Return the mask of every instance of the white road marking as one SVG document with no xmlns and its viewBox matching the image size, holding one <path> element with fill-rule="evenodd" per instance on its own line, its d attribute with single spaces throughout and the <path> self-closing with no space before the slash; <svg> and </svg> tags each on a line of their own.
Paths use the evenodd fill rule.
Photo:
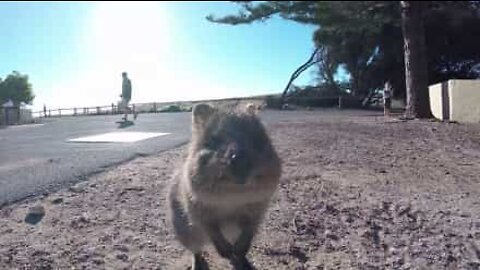
<svg viewBox="0 0 480 270">
<path fill-rule="evenodd" d="M 112 133 L 107 133 L 91 136 L 82 137 L 68 140 L 70 142 L 89 142 L 93 143 L 102 142 L 135 142 L 147 139 L 170 134 L 171 133 L 164 133 L 142 132 L 110 132 Z"/>
</svg>

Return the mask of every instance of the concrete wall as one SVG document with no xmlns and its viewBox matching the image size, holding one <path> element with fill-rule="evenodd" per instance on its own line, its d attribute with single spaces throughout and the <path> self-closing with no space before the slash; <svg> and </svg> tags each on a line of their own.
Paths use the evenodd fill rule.
<svg viewBox="0 0 480 270">
<path fill-rule="evenodd" d="M 448 120 L 467 123 L 480 123 L 480 80 L 450 80 L 446 83 L 444 83 L 444 91 L 442 91 L 442 84 L 433 85 L 429 87 L 430 101 L 431 110 L 435 118 L 442 120 Z"/>
<path fill-rule="evenodd" d="M 443 112 L 442 101 L 443 103 L 442 94 L 442 85 L 441 83 L 430 86 L 429 88 L 430 104 L 432 113 L 435 118 L 442 120 L 446 120 L 447 119 L 443 119 Z"/>
<path fill-rule="evenodd" d="M 461 122 L 480 123 L 480 80 L 450 80 L 448 83 L 448 88 L 450 100 L 449 99 L 450 115 L 450 119 L 456 121 Z"/>
</svg>

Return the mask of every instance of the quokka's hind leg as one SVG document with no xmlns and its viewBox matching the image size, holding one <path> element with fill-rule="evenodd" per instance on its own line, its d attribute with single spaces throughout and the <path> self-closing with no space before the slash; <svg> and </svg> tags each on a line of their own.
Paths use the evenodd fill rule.
<svg viewBox="0 0 480 270">
<path fill-rule="evenodd" d="M 200 253 L 197 253 L 193 255 L 192 259 L 192 263 L 191 270 L 209 270 L 209 268 L 208 264 L 204 258 Z"/>
</svg>

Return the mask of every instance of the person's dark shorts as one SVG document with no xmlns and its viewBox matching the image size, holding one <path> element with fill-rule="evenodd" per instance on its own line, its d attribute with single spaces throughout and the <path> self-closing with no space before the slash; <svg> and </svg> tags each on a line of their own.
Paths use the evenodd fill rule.
<svg viewBox="0 0 480 270">
<path fill-rule="evenodd" d="M 385 102 L 385 108 L 390 109 L 391 109 L 391 98 L 386 98 L 384 102 Z"/>
</svg>

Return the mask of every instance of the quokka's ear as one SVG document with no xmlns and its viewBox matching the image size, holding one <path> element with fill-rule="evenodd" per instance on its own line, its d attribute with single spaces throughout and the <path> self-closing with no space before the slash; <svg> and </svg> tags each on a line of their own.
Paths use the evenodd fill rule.
<svg viewBox="0 0 480 270">
<path fill-rule="evenodd" d="M 195 105 L 193 109 L 193 114 L 192 121 L 194 126 L 199 127 L 204 125 L 208 120 L 211 115 L 213 115 L 214 111 L 215 111 L 213 107 L 208 104 L 200 103 L 202 104 Z"/>
<path fill-rule="evenodd" d="M 245 109 L 247 114 L 250 115 L 254 116 L 255 115 L 258 113 L 258 110 L 257 106 L 252 103 L 249 103 L 247 104 Z"/>
</svg>

